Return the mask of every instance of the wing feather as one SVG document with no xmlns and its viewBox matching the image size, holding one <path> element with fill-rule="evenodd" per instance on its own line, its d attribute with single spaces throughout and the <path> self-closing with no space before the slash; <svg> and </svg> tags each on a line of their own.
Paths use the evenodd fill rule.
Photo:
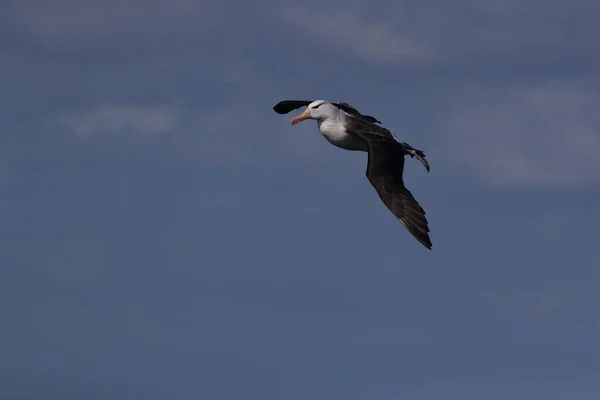
<svg viewBox="0 0 600 400">
<path fill-rule="evenodd" d="M 276 113 L 281 114 L 286 114 L 294 110 L 304 106 L 308 106 L 312 101 L 304 100 L 283 100 L 276 104 L 273 108 Z"/>
<path fill-rule="evenodd" d="M 375 189 L 383 203 L 416 239 L 427 248 L 431 249 L 432 245 L 429 235 L 429 229 L 425 211 L 420 205 L 409 190 L 405 187 L 403 179 L 404 161 L 404 153 L 402 144 L 396 141 L 388 130 L 372 124 L 366 124 L 361 121 L 351 120 L 347 128 L 351 133 L 360 137 L 368 143 L 368 161 L 366 176 Z"/>
</svg>

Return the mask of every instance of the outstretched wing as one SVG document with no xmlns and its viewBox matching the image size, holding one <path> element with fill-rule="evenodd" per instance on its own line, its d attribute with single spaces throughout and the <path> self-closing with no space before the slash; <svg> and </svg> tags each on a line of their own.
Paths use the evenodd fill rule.
<svg viewBox="0 0 600 400">
<path fill-rule="evenodd" d="M 286 114 L 292 111 L 304 106 L 308 106 L 312 101 L 308 100 L 283 100 L 276 104 L 273 108 L 276 113 L 281 114 Z M 374 123 L 381 123 L 380 121 L 373 117 L 369 115 L 363 115 L 356 109 L 347 103 L 330 103 L 350 114 L 369 122 Z"/>
<path fill-rule="evenodd" d="M 368 115 L 361 114 L 360 112 L 349 104 L 344 102 L 345 103 L 331 103 L 333 104 L 337 107 L 343 110 L 347 113 L 358 117 L 369 122 L 374 123 L 381 123 L 381 121 L 377 120 L 375 117 Z"/>
<path fill-rule="evenodd" d="M 362 138 L 369 146 L 366 176 L 385 205 L 416 239 L 427 248 L 431 249 L 432 245 L 429 235 L 428 221 L 424 210 L 405 186 L 403 181 L 404 155 L 402 144 L 387 136 L 383 128 L 370 124 L 365 124 L 361 122 L 351 121 L 347 129 L 352 133 Z"/>
<path fill-rule="evenodd" d="M 286 114 L 294 110 L 304 106 L 308 106 L 312 101 L 304 100 L 284 100 L 276 104 L 273 108 L 276 113 L 281 114 Z"/>
<path fill-rule="evenodd" d="M 416 239 L 430 250 L 432 245 L 429 235 L 429 229 L 425 211 L 416 200 L 410 191 L 405 187 L 402 176 L 404 164 L 404 156 L 396 145 L 377 140 L 369 142 L 368 163 L 366 175 L 385 205 Z"/>
<path fill-rule="evenodd" d="M 381 138 L 390 139 L 396 142 L 396 140 L 389 130 L 381 126 L 375 124 L 357 116 L 350 114 L 346 119 L 346 129 L 350 130 L 350 133 L 356 134 L 358 136 L 367 141 L 371 138 Z"/>
</svg>

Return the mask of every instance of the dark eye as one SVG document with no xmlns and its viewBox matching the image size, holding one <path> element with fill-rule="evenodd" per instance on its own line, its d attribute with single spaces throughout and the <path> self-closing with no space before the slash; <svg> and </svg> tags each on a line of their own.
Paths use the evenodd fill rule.
<svg viewBox="0 0 600 400">
<path fill-rule="evenodd" d="M 315 106 L 312 107 L 312 109 L 316 109 L 320 107 L 320 106 L 324 104 L 322 103 L 323 104 L 319 104 Z"/>
</svg>

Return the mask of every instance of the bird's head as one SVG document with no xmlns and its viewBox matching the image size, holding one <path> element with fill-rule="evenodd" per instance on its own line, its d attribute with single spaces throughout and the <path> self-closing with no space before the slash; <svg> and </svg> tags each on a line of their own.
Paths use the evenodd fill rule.
<svg viewBox="0 0 600 400">
<path fill-rule="evenodd" d="M 304 120 L 309 119 L 323 120 L 334 117 L 339 113 L 339 109 L 329 102 L 322 100 L 316 100 L 309 104 L 306 109 L 303 113 L 296 117 L 292 118 L 291 124 L 294 125 Z"/>
</svg>

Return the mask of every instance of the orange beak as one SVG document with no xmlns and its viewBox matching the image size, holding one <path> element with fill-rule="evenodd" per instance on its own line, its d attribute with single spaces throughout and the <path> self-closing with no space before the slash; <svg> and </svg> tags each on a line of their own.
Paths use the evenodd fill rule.
<svg viewBox="0 0 600 400">
<path fill-rule="evenodd" d="M 310 110 L 308 107 L 302 114 L 296 117 L 292 118 L 291 123 L 292 126 L 300 122 L 309 118 L 310 118 Z"/>
</svg>

